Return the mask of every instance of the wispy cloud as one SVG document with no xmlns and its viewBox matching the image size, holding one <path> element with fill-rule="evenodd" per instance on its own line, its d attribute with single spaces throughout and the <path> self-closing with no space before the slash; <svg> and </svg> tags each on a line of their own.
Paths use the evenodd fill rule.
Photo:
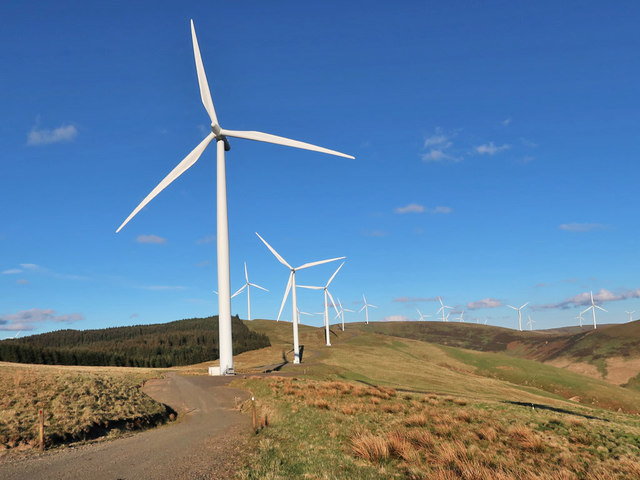
<svg viewBox="0 0 640 480">
<path fill-rule="evenodd" d="M 474 148 L 477 153 L 482 155 L 486 154 L 492 156 L 502 151 L 509 149 L 511 145 L 505 144 L 500 146 L 496 146 L 493 141 L 489 143 L 477 146 Z"/>
<path fill-rule="evenodd" d="M 512 118 L 508 118 L 504 120 L 503 119 L 502 124 L 505 126 L 509 126 L 512 121 Z"/>
<path fill-rule="evenodd" d="M 167 242 L 166 238 L 160 237 L 152 234 L 150 235 L 140 235 L 136 238 L 136 242 L 143 244 L 166 244 Z"/>
<path fill-rule="evenodd" d="M 138 318 L 139 316 L 139 314 L 138 313 L 134 313 L 130 315 L 129 318 L 130 319 Z"/>
<path fill-rule="evenodd" d="M 404 315 L 392 315 L 384 317 L 381 321 L 384 322 L 397 322 L 410 321 L 409 317 L 408 317 Z"/>
<path fill-rule="evenodd" d="M 72 141 L 77 136 L 78 132 L 74 125 L 65 125 L 52 129 L 40 129 L 36 124 L 28 134 L 27 141 L 27 145 L 31 146 L 35 146 Z"/>
<path fill-rule="evenodd" d="M 394 211 L 396 214 L 417 213 L 421 213 L 425 211 L 425 207 L 422 205 L 414 203 L 412 203 L 405 206 L 395 208 Z"/>
<path fill-rule="evenodd" d="M 21 278 L 17 280 L 16 283 L 20 285 L 26 285 L 30 283 L 29 280 Z"/>
<path fill-rule="evenodd" d="M 560 302 L 540 305 L 536 305 L 532 306 L 532 309 L 567 309 L 578 306 L 587 306 L 591 304 L 590 296 L 590 292 L 583 292 Z M 593 294 L 594 301 L 597 303 L 621 301 L 633 298 L 640 298 L 640 289 L 625 289 L 620 291 L 620 293 L 615 293 L 603 288 L 599 291 Z"/>
<path fill-rule="evenodd" d="M 448 161 L 457 162 L 461 160 L 449 152 L 454 143 L 451 140 L 456 134 L 445 134 L 440 127 L 437 127 L 434 134 L 427 137 L 424 142 L 423 147 L 427 151 L 421 155 L 422 161 L 427 163 L 432 162 L 439 162 Z"/>
<path fill-rule="evenodd" d="M 10 269 L 2 271 L 2 274 L 5 275 L 19 274 L 23 272 L 22 271 L 21 269 L 13 268 L 15 269 Z"/>
<path fill-rule="evenodd" d="M 203 261 L 196 263 L 195 266 L 199 267 L 203 267 L 211 265 L 211 261 L 207 260 L 203 260 Z"/>
<path fill-rule="evenodd" d="M 206 244 L 214 242 L 216 239 L 216 235 L 214 234 L 211 234 L 207 235 L 203 238 L 196 240 L 196 244 Z"/>
<path fill-rule="evenodd" d="M 20 311 L 14 314 L 0 316 L 0 330 L 7 331 L 13 331 L 22 330 L 29 331 L 35 328 L 36 324 L 48 322 L 68 323 L 72 323 L 84 320 L 84 316 L 79 313 L 64 314 L 58 315 L 54 309 L 42 309 L 34 308 L 29 310 Z"/>
<path fill-rule="evenodd" d="M 571 223 L 561 224 L 558 228 L 565 231 L 582 233 L 591 231 L 595 230 L 599 230 L 607 228 L 607 226 L 603 224 L 597 223 L 583 223 L 573 222 Z"/>
<path fill-rule="evenodd" d="M 393 302 L 402 303 L 407 303 L 428 302 L 437 301 L 439 297 L 409 297 L 403 296 L 405 297 L 399 297 L 392 300 Z"/>
<path fill-rule="evenodd" d="M 466 305 L 469 310 L 483 309 L 496 308 L 501 306 L 502 302 L 498 299 L 488 297 L 477 301 L 469 302 Z"/>
<path fill-rule="evenodd" d="M 449 214 L 453 212 L 453 208 L 446 206 L 437 206 L 432 209 L 429 209 L 428 212 L 434 214 Z"/>
</svg>

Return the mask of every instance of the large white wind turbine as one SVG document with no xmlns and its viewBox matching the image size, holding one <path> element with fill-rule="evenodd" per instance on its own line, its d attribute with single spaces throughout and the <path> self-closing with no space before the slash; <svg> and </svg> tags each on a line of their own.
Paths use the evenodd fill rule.
<svg viewBox="0 0 640 480">
<path fill-rule="evenodd" d="M 519 330 L 522 331 L 522 325 L 521 310 L 530 302 L 528 302 L 517 308 L 515 307 L 510 305 L 506 305 L 510 308 L 517 311 L 518 313 Z"/>
<path fill-rule="evenodd" d="M 361 310 L 365 310 L 366 316 L 366 322 L 367 326 L 369 322 L 368 319 L 368 309 L 369 307 L 373 308 L 377 308 L 377 306 L 370 304 L 367 303 L 364 293 L 363 295 L 364 305 L 359 311 L 359 313 L 363 311 Z"/>
<path fill-rule="evenodd" d="M 443 304 L 441 297 L 438 297 L 438 299 L 441 305 L 440 309 L 435 313 L 437 314 L 442 312 L 442 318 L 443 322 L 449 321 L 448 320 L 448 316 L 445 317 L 445 309 L 453 309 L 453 307 L 449 306 Z"/>
<path fill-rule="evenodd" d="M 635 313 L 635 311 L 625 311 L 629 316 L 629 322 L 633 321 L 632 316 L 633 313 Z"/>
<path fill-rule="evenodd" d="M 252 320 L 251 315 L 250 291 L 250 287 L 253 286 L 262 290 L 267 291 L 268 290 L 256 284 L 250 283 L 248 277 L 246 262 L 245 261 L 244 266 L 246 283 L 237 291 L 230 297 L 233 298 L 238 295 L 246 288 L 247 292 L 247 300 L 248 316 L 248 320 L 250 321 Z"/>
<path fill-rule="evenodd" d="M 581 314 L 583 314 L 587 312 L 587 311 L 591 309 L 592 310 L 593 318 L 593 324 L 595 330 L 597 328 L 596 321 L 595 308 L 599 309 L 605 312 L 607 312 L 606 310 L 601 307 L 597 305 L 595 305 L 592 292 L 590 292 L 590 296 L 591 304 L 588 308 L 581 312 Z"/>
<path fill-rule="evenodd" d="M 429 317 L 431 317 L 431 315 L 426 314 L 422 314 L 420 310 L 418 308 L 417 311 L 419 315 L 419 320 L 422 321 L 426 318 Z"/>
<path fill-rule="evenodd" d="M 292 292 L 292 313 L 294 353 L 294 363 L 296 364 L 300 363 L 300 359 L 298 333 L 298 324 L 296 286 L 296 282 L 295 275 L 297 271 L 310 267 L 338 260 L 344 259 L 346 257 L 339 257 L 315 262 L 307 263 L 295 268 L 287 263 L 282 256 L 280 256 L 256 231 L 256 234 L 260 239 L 281 263 L 290 269 L 290 274 L 280 309 L 277 319 L 279 319 L 291 288 Z"/>
<path fill-rule="evenodd" d="M 219 341 L 220 375 L 233 374 L 233 358 L 232 345 L 229 258 L 228 214 L 227 205 L 225 151 L 229 151 L 230 147 L 227 137 L 233 137 L 287 146 L 350 158 L 354 157 L 332 150 L 306 143 L 256 131 L 237 131 L 223 129 L 220 125 L 213 104 L 197 40 L 193 21 L 191 21 L 191 31 L 196 68 L 202 103 L 211 120 L 211 131 L 151 192 L 133 211 L 116 231 L 118 232 L 145 206 L 156 196 L 196 162 L 210 143 L 215 139 L 217 151 L 217 259 L 219 299 Z"/>
<path fill-rule="evenodd" d="M 330 338 L 329 320 L 328 307 L 328 298 L 330 299 L 333 306 L 337 314 L 338 312 L 335 302 L 331 294 L 328 289 L 329 286 L 333 280 L 344 264 L 344 261 L 333 274 L 327 283 L 324 287 L 316 286 L 308 286 L 300 285 L 301 288 L 304 288 L 324 291 L 324 303 L 325 307 L 324 314 L 324 319 L 326 339 L 326 345 L 331 347 Z"/>
</svg>

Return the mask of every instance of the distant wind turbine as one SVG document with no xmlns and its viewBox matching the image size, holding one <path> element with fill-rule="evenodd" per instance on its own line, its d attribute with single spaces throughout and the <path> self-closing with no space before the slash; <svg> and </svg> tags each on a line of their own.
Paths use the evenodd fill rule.
<svg viewBox="0 0 640 480">
<path fill-rule="evenodd" d="M 510 305 L 506 305 L 510 308 L 517 311 L 518 312 L 518 316 L 519 330 L 522 331 L 522 325 L 521 310 L 530 302 L 528 302 L 517 308 L 515 307 Z"/>
<path fill-rule="evenodd" d="M 12 338 L 17 339 L 21 332 L 22 331 L 18 331 L 18 333 L 16 333 L 16 335 Z"/>
<path fill-rule="evenodd" d="M 219 341 L 220 375 L 233 374 L 232 330 L 231 325 L 231 304 L 229 256 L 228 212 L 227 205 L 225 151 L 229 151 L 230 147 L 227 137 L 232 137 L 275 144 L 309 150 L 353 159 L 354 157 L 332 150 L 306 143 L 256 131 L 237 131 L 223 129 L 220 125 L 215 111 L 202 60 L 193 22 L 191 20 L 191 33 L 198 80 L 203 105 L 211 121 L 211 131 L 147 196 L 133 211 L 116 231 L 118 232 L 157 195 L 187 170 L 194 165 L 212 141 L 216 139 L 217 166 L 217 253 L 219 300 Z"/>
<path fill-rule="evenodd" d="M 419 320 L 422 321 L 426 318 L 429 317 L 431 317 L 431 315 L 426 314 L 422 314 L 420 310 L 418 308 L 417 311 L 419 315 Z"/>
<path fill-rule="evenodd" d="M 442 312 L 442 321 L 444 322 L 448 321 L 448 314 L 445 318 L 445 309 L 453 309 L 453 307 L 449 306 L 443 304 L 442 299 L 441 297 L 438 297 L 438 299 L 441 305 L 440 309 L 435 313 L 437 314 Z"/>
<path fill-rule="evenodd" d="M 311 289 L 318 290 L 323 290 L 324 294 L 324 303 L 325 307 L 324 316 L 326 343 L 327 346 L 331 346 L 330 339 L 329 319 L 328 306 L 328 298 L 330 299 L 333 306 L 337 314 L 338 312 L 335 302 L 331 294 L 328 289 L 329 286 L 333 280 L 344 264 L 344 261 L 333 274 L 327 283 L 324 287 L 316 286 L 310 286 L 300 285 L 301 288 Z"/>
<path fill-rule="evenodd" d="M 246 283 L 237 291 L 230 297 L 233 298 L 238 295 L 246 288 L 247 292 L 247 300 L 248 316 L 248 320 L 250 321 L 252 320 L 251 315 L 250 291 L 250 287 L 253 286 L 260 289 L 268 292 L 268 290 L 256 284 L 250 283 L 248 277 L 246 262 L 245 261 L 244 266 Z"/>
<path fill-rule="evenodd" d="M 343 307 L 339 298 L 338 297 L 339 312 L 337 316 L 335 318 L 341 317 L 342 326 L 341 328 L 343 332 L 345 330 L 344 323 L 344 313 L 345 311 L 354 312 L 354 311 Z"/>
<path fill-rule="evenodd" d="M 300 363 L 300 358 L 298 332 L 298 325 L 296 285 L 295 275 L 297 271 L 314 266 L 338 260 L 344 259 L 345 257 L 334 258 L 315 262 L 307 263 L 295 268 L 288 264 L 280 254 L 272 247 L 256 232 L 256 234 L 272 253 L 276 257 L 278 261 L 290 269 L 290 274 L 278 316 L 277 321 L 279 319 L 291 288 L 292 292 L 293 337 L 294 349 L 294 364 Z"/>
<path fill-rule="evenodd" d="M 579 319 L 579 324 L 581 328 L 583 326 L 583 322 L 584 320 L 582 316 L 582 313 L 584 312 L 580 312 L 578 316 L 574 318 Z"/>
<path fill-rule="evenodd" d="M 528 315 L 528 323 L 527 323 L 531 332 L 534 323 L 535 323 L 534 319 L 533 321 L 530 315 Z"/>
<path fill-rule="evenodd" d="M 463 316 L 465 311 L 463 309 L 462 312 L 460 314 L 457 318 L 459 321 L 460 322 L 464 322 Z"/>
<path fill-rule="evenodd" d="M 580 313 L 582 314 L 586 313 L 588 310 L 592 310 L 593 318 L 593 324 L 595 330 L 597 328 L 596 321 L 595 308 L 599 309 L 605 312 L 607 312 L 606 310 L 601 307 L 597 305 L 595 305 L 592 292 L 591 290 L 590 294 L 591 306 L 590 306 L 582 312 Z"/>
<path fill-rule="evenodd" d="M 632 316 L 633 313 L 635 313 L 635 311 L 625 311 L 629 316 L 629 322 L 633 321 Z"/>
<path fill-rule="evenodd" d="M 359 311 L 359 313 L 363 311 L 361 310 L 365 310 L 366 316 L 366 322 L 367 326 L 369 324 L 368 315 L 368 309 L 369 307 L 373 308 L 377 308 L 377 306 L 369 304 L 367 302 L 364 293 L 363 295 L 364 305 Z"/>
</svg>

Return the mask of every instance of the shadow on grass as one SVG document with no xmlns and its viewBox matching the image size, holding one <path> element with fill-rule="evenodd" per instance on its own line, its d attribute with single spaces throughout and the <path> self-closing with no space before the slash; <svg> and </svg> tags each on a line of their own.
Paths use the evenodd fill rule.
<svg viewBox="0 0 640 480">
<path fill-rule="evenodd" d="M 507 401 L 502 402 L 505 403 L 519 406 L 528 407 L 534 409 L 547 410 L 555 412 L 573 415 L 589 419 L 601 420 L 609 423 L 609 420 L 604 418 L 598 417 L 569 410 L 552 406 L 527 402 Z"/>
</svg>

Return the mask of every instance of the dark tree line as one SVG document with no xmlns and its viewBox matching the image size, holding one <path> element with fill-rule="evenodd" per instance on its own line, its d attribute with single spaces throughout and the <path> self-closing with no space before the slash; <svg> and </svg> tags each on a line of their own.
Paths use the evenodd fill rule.
<svg viewBox="0 0 640 480">
<path fill-rule="evenodd" d="M 218 316 L 213 317 L 185 319 L 164 324 L 142 325 L 81 331 L 69 329 L 21 338 L 0 341 L 0 361 L 27 363 L 69 365 L 159 367 L 167 367 L 185 365 L 215 360 L 219 357 Z M 232 318 L 233 350 L 234 354 L 265 347 L 271 345 L 266 335 L 250 331 L 237 316 Z"/>
</svg>

